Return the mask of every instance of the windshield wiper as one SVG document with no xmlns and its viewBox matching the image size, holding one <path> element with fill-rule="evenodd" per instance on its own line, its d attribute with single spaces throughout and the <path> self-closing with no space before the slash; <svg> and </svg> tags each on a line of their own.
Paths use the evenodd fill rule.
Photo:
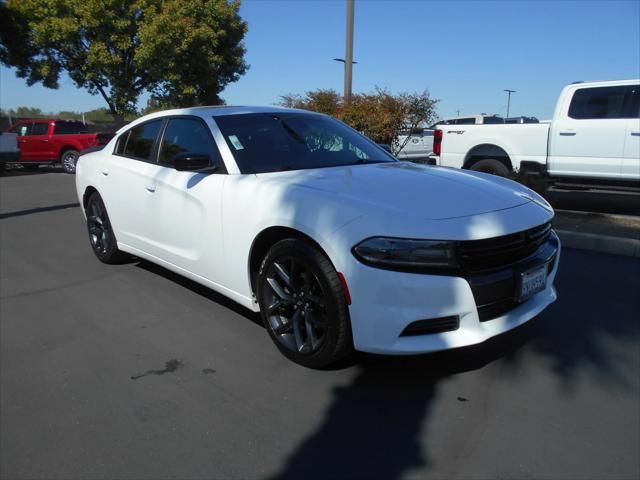
<svg viewBox="0 0 640 480">
<path fill-rule="evenodd" d="M 364 159 L 359 159 L 354 163 L 357 164 L 363 164 L 382 163 L 389 163 L 392 161 L 388 160 L 384 160 Z"/>
</svg>

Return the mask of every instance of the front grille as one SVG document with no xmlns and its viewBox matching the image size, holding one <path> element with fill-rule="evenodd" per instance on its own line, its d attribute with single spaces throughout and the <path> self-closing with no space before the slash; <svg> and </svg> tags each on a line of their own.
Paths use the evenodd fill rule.
<svg viewBox="0 0 640 480">
<path fill-rule="evenodd" d="M 457 330 L 459 327 L 459 316 L 448 316 L 450 317 L 445 317 L 421 320 L 413 322 L 404 329 L 400 336 L 413 336 L 447 332 Z"/>
<path fill-rule="evenodd" d="M 457 257 L 461 267 L 465 272 L 473 273 L 493 270 L 506 267 L 523 260 L 535 253 L 541 245 L 547 241 L 551 232 L 551 223 L 545 224 L 520 232 L 503 236 L 480 240 L 462 241 L 457 245 Z"/>
</svg>

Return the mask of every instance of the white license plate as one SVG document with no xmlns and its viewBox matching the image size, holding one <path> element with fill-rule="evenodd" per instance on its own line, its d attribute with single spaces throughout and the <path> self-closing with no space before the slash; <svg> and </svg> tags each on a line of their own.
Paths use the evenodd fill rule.
<svg viewBox="0 0 640 480">
<path fill-rule="evenodd" d="M 521 274 L 521 279 L 519 296 L 519 300 L 523 301 L 546 288 L 547 270 L 546 264 L 528 271 Z"/>
</svg>

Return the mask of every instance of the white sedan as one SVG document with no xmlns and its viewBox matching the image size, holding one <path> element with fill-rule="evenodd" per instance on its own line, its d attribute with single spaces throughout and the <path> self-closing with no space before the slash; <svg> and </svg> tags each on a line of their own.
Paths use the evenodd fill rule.
<svg viewBox="0 0 640 480">
<path fill-rule="evenodd" d="M 160 112 L 145 116 L 122 128 L 102 150 L 79 157 L 76 179 L 77 191 L 86 218 L 91 246 L 100 261 L 117 264 L 129 254 L 153 262 L 224 294 L 249 309 L 259 311 L 269 334 L 284 356 L 308 367 L 322 367 L 342 359 L 355 350 L 387 354 L 416 354 L 476 344 L 530 320 L 556 299 L 553 283 L 558 267 L 560 244 L 550 225 L 554 211 L 540 196 L 515 182 L 492 176 L 398 161 L 377 145 L 334 118 L 310 112 L 276 108 L 202 107 Z"/>
</svg>

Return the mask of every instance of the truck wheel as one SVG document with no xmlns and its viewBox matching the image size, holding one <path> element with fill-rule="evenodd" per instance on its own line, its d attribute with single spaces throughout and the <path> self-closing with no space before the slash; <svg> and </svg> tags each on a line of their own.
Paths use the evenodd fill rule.
<svg viewBox="0 0 640 480">
<path fill-rule="evenodd" d="M 67 150 L 62 153 L 60 161 L 65 172 L 69 174 L 74 174 L 76 170 L 76 166 L 79 156 L 79 152 L 76 150 Z"/>
<path fill-rule="evenodd" d="M 510 173 L 509 169 L 503 163 L 498 160 L 494 159 L 485 159 L 477 162 L 473 164 L 470 168 L 470 170 L 491 174 L 503 177 L 508 177 Z"/>
</svg>

